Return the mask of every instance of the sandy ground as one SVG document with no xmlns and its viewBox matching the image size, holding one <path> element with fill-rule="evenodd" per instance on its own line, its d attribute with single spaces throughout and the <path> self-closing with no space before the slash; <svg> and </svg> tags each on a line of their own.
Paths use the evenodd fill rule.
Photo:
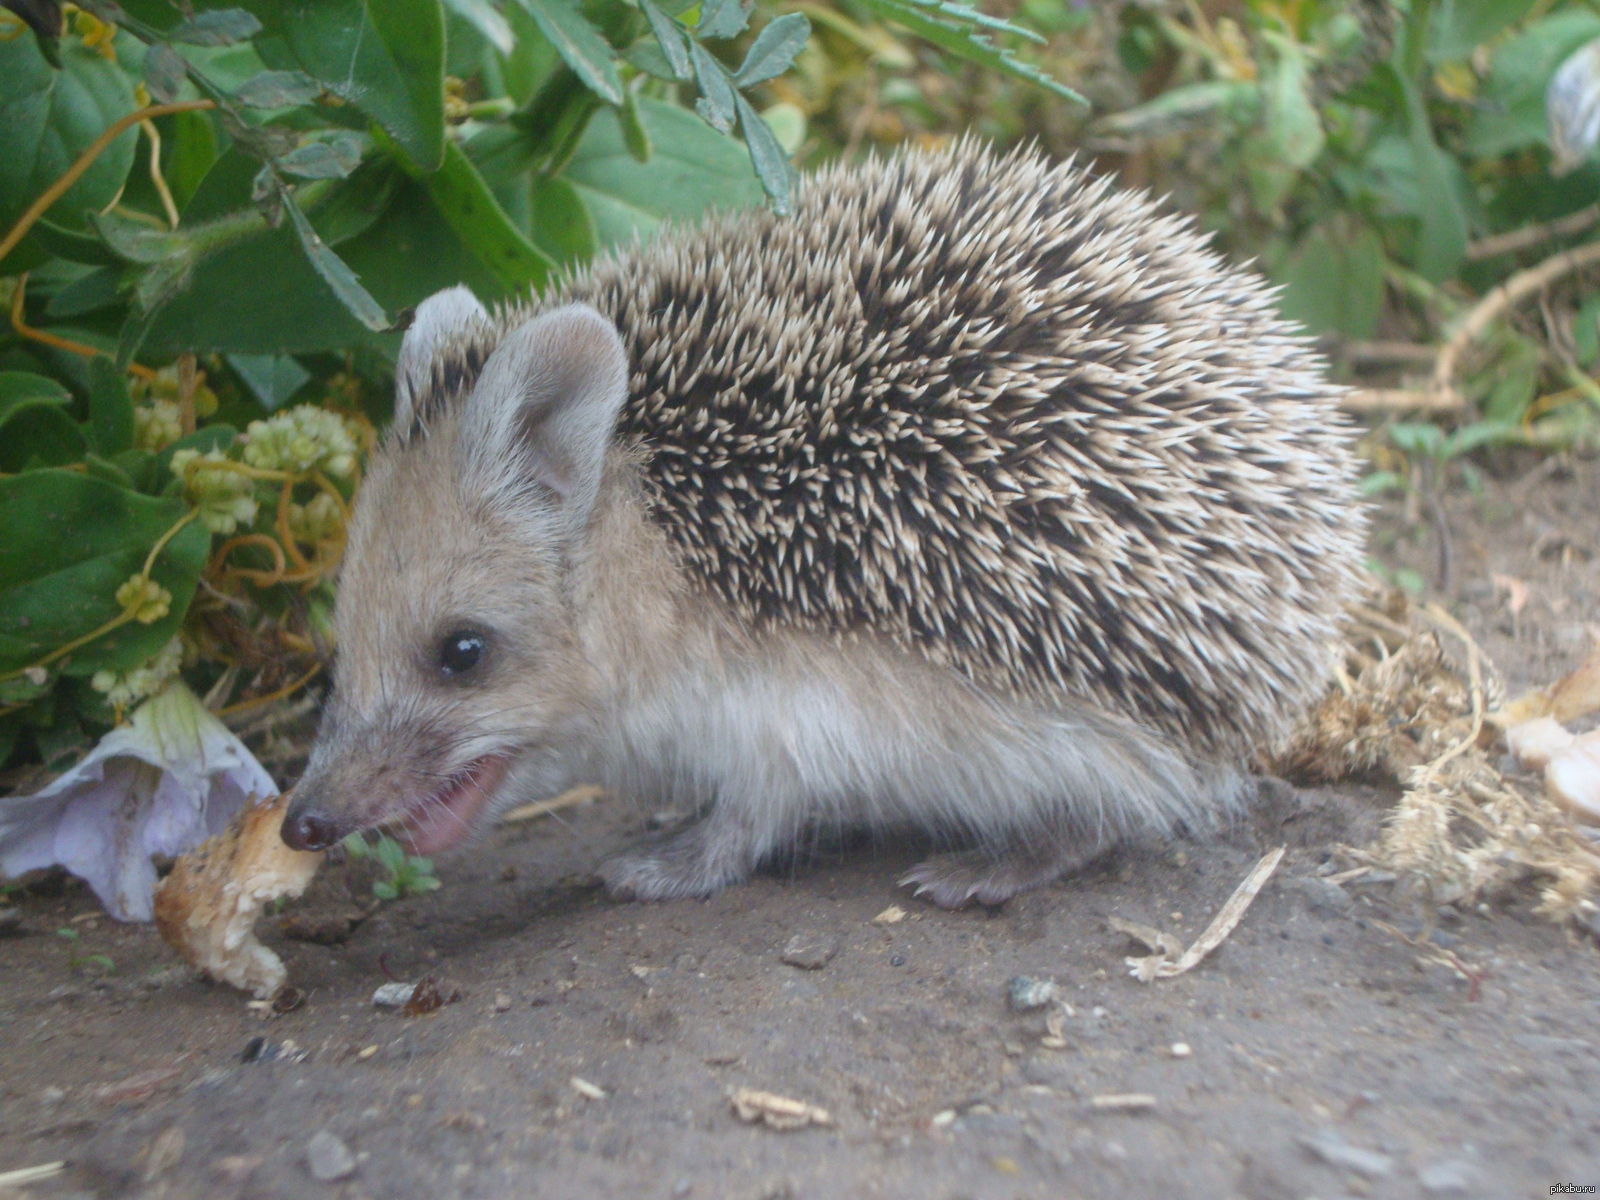
<svg viewBox="0 0 1600 1200">
<path fill-rule="evenodd" d="M 22 933 L 0 939 L 0 1171 L 63 1160 L 63 1173 L 17 1191 L 35 1197 L 717 1197 L 743 1198 L 1300 1197 L 1547 1196 L 1555 1184 L 1600 1185 L 1600 955 L 1592 938 L 1543 923 L 1524 894 L 1465 911 L 1424 909 L 1389 882 L 1328 886 L 1332 846 L 1369 840 L 1396 792 L 1376 781 L 1330 789 L 1267 788 L 1255 817 L 1224 842 L 1124 852 L 1075 877 L 997 908 L 944 913 L 913 901 L 893 884 L 924 848 L 900 842 L 861 843 L 778 869 L 702 903 L 614 904 L 591 885 L 594 864 L 645 827 L 644 815 L 615 800 L 503 830 L 469 857 L 440 865 L 441 891 L 383 906 L 335 945 L 290 940 L 267 924 L 307 1002 L 281 1017 L 256 1014 L 236 992 L 194 980 L 147 929 L 97 919 L 92 896 L 58 881 L 18 897 Z M 1553 679 L 1585 653 L 1585 625 L 1600 620 L 1600 468 L 1556 463 L 1535 478 L 1448 497 L 1452 606 L 1516 688 Z M 1145 986 L 1129 977 L 1124 958 L 1140 950 L 1106 924 L 1115 915 L 1194 937 L 1263 852 L 1287 844 L 1284 864 L 1225 946 L 1191 974 Z M 823 1106 L 834 1124 L 784 1133 L 738 1121 L 728 1095 L 747 1086 Z M 328 917 L 368 903 L 371 883 L 360 864 L 329 868 L 292 915 Z M 1388 515 L 1375 555 L 1438 582 L 1436 534 Z M 426 975 L 462 996 L 432 1015 L 409 1018 L 371 1004 L 377 985 Z M 1042 1012 L 1015 1013 L 1006 998 L 1016 975 L 1054 980 L 1072 1010 L 1053 1039 Z M 318 1181 L 307 1147 L 327 1133 L 350 1152 L 342 1179 Z M 1477 980 L 1431 964 L 1380 921 L 1453 952 Z M 783 961 L 793 939 L 835 952 L 815 969 Z M 1530 599 L 1514 618 L 1496 574 L 1523 581 Z M 1153 1101 L 1141 1109 L 1096 1107 L 1095 1099 L 1135 1092 Z M 873 923 L 892 904 L 907 913 L 897 924 Z"/>
</svg>

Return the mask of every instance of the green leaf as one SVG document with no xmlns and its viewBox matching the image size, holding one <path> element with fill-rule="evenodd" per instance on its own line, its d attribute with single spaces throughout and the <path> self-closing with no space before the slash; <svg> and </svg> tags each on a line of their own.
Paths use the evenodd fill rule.
<svg viewBox="0 0 1600 1200">
<path fill-rule="evenodd" d="M 53 380 L 40 376 L 17 372 L 0 372 L 0 470 L 14 473 L 31 466 L 61 466 L 81 459 L 85 449 L 82 435 L 65 409 L 71 398 L 69 393 Z"/>
<path fill-rule="evenodd" d="M 378 881 L 373 884 L 373 894 L 382 900 L 396 900 L 399 895 L 397 888 L 392 884 L 385 881 Z"/>
<path fill-rule="evenodd" d="M 1358 485 L 1358 493 L 1363 496 L 1373 496 L 1392 491 L 1404 491 L 1407 485 L 1404 477 L 1398 473 L 1390 471 L 1377 471 L 1361 479 Z"/>
<path fill-rule="evenodd" d="M 618 110 L 619 124 L 623 134 L 625 144 L 634 158 L 641 164 L 648 163 L 653 150 L 652 143 L 639 117 L 635 95 L 631 91 L 626 93 L 626 103 Z"/>
<path fill-rule="evenodd" d="M 750 0 L 702 0 L 700 19 L 694 30 L 703 38 L 725 39 L 734 37 L 743 31 L 748 23 L 751 10 Z"/>
<path fill-rule="evenodd" d="M 203 112 L 185 112 L 172 115 L 173 132 L 169 142 L 170 154 L 166 169 L 169 184 L 180 210 L 189 203 L 202 180 L 216 162 L 219 154 L 217 127 L 210 115 Z"/>
<path fill-rule="evenodd" d="M 981 26 L 1039 40 L 1037 35 L 1019 26 L 986 17 L 965 6 L 941 0 L 860 0 L 863 6 L 885 20 L 897 23 L 931 43 L 961 58 L 1042 87 L 1064 98 L 1087 106 L 1087 101 L 1076 91 L 1016 58 L 1013 51 L 997 48 L 987 36 L 974 32 L 974 27 Z"/>
<path fill-rule="evenodd" d="M 1415 267 L 1429 281 L 1438 282 L 1453 276 L 1464 259 L 1468 238 L 1467 218 L 1452 176 L 1460 168 L 1436 142 L 1420 92 L 1413 82 L 1402 79 L 1407 101 L 1412 160 L 1418 191 L 1423 200 L 1418 214 L 1421 224 L 1421 233 L 1415 254 Z"/>
<path fill-rule="evenodd" d="M 53 70 L 40 54 L 33 36 L 23 36 L 0 42 L 0 192 L 0 230 L 9 229 L 26 208 L 76 161 L 112 122 L 137 108 L 131 81 L 122 70 L 73 38 L 61 45 L 62 70 Z M 85 212 L 105 208 L 117 194 L 127 177 L 134 158 L 138 131 L 130 130 L 118 138 L 48 212 L 50 219 L 69 233 L 85 229 Z"/>
<path fill-rule="evenodd" d="M 623 88 L 615 66 L 612 47 L 576 8 L 564 0 L 517 0 L 538 25 L 540 31 L 589 89 L 612 105 L 620 105 L 623 100 Z"/>
<path fill-rule="evenodd" d="M 70 404 L 71 393 L 58 382 L 47 377 L 25 372 L 0 371 L 0 421 L 4 421 L 13 412 L 23 407 L 35 404 L 45 404 L 59 406 Z"/>
<path fill-rule="evenodd" d="M 175 41 L 201 46 L 214 47 L 231 45 L 251 38 L 262 29 L 262 24 L 252 13 L 240 8 L 202 10 L 173 27 L 168 33 L 168 37 Z"/>
<path fill-rule="evenodd" d="M 135 428 L 132 402 L 126 383 L 125 375 L 112 360 L 103 356 L 96 356 L 89 364 L 90 383 L 89 394 L 89 423 L 97 450 L 102 455 L 109 456 L 133 448 Z"/>
<path fill-rule="evenodd" d="M 597 247 L 595 223 L 577 189 L 565 178 L 534 175 L 532 182 L 532 214 L 531 229 L 535 243 L 555 262 L 562 265 L 582 263 L 592 257 Z"/>
<path fill-rule="evenodd" d="M 810 36 L 810 23 L 802 13 L 790 13 L 779 17 L 768 23 L 752 43 L 734 79 L 735 85 L 742 89 L 777 76 L 789 69 L 795 58 L 805 46 Z"/>
<path fill-rule="evenodd" d="M 380 331 L 389 328 L 390 322 L 382 308 L 362 285 L 356 275 L 316 232 L 297 202 L 291 198 L 284 203 L 291 222 L 309 261 L 346 309 L 369 330 Z"/>
<path fill-rule="evenodd" d="M 439 0 L 384 0 L 380 3 L 352 0 L 301 0 L 283 5 L 283 34 L 289 49 L 300 66 L 329 91 L 369 114 L 388 132 L 421 170 L 435 170 L 442 160 L 444 143 L 443 92 L 444 60 L 444 22 Z"/>
<path fill-rule="evenodd" d="M 511 55 L 515 47 L 515 41 L 510 25 L 505 17 L 487 0 L 444 0 L 450 9 L 469 23 L 502 55 Z"/>
<path fill-rule="evenodd" d="M 641 165 L 628 153 L 614 109 L 604 109 L 597 113 L 563 174 L 589 208 L 600 246 L 613 245 L 651 234 L 663 220 L 693 220 L 712 208 L 727 210 L 760 203 L 763 193 L 745 148 L 733 139 L 715 133 L 693 115 L 674 105 L 642 98 L 638 102 L 639 117 L 656 150 L 648 164 Z"/>
<path fill-rule="evenodd" d="M 378 838 L 374 849 L 376 856 L 380 863 L 391 871 L 396 871 L 404 864 L 406 857 L 404 850 L 395 839 L 383 835 Z"/>
<path fill-rule="evenodd" d="M 1429 19 L 1426 55 L 1430 62 L 1456 61 L 1470 57 L 1476 48 L 1489 42 L 1499 33 L 1524 17 L 1533 4 L 1533 0 L 1440 0 Z"/>
<path fill-rule="evenodd" d="M 1336 334 L 1349 339 L 1369 339 L 1375 333 L 1384 298 L 1384 253 L 1380 237 L 1366 225 L 1349 229 L 1344 221 L 1315 227 L 1294 249 L 1276 279 L 1285 286 L 1278 303 L 1284 317 L 1301 322 L 1314 334 Z"/>
<path fill-rule="evenodd" d="M 790 210 L 790 200 L 795 180 L 795 171 L 771 129 L 742 95 L 736 96 L 741 128 L 752 162 L 764 189 L 773 202 L 773 210 L 782 215 L 787 215 Z"/>
<path fill-rule="evenodd" d="M 1424 455 L 1431 457 L 1439 455 L 1444 445 L 1444 433 L 1438 426 L 1424 422 L 1396 422 L 1389 427 L 1389 437 L 1397 448 L 1407 453 Z"/>
<path fill-rule="evenodd" d="M 246 384 L 267 411 L 277 410 L 287 401 L 312 377 L 294 358 L 284 354 L 266 355 L 228 354 L 227 362 Z"/>
<path fill-rule="evenodd" d="M 0 479 L 0 671 L 19 669 L 115 618 L 122 611 L 114 596 L 118 587 L 141 570 L 149 550 L 188 510 L 183 500 L 147 498 L 99 479 L 65 470 L 46 470 Z M 210 538 L 202 525 L 190 521 L 168 543 L 152 569 L 152 578 L 172 593 L 171 612 L 149 626 L 133 621 L 77 650 L 59 664 L 63 674 L 82 676 L 100 669 L 127 670 L 148 658 L 169 640 L 183 617 L 209 553 Z"/>
<path fill-rule="evenodd" d="M 234 99 L 249 107 L 264 109 L 281 109 L 309 104 L 322 93 L 322 86 L 302 71 L 265 71 L 244 82 L 234 93 Z"/>
<path fill-rule="evenodd" d="M 152 226 L 112 211 L 91 215 L 91 222 L 105 244 L 126 262 L 147 265 L 187 255 L 191 249 L 191 240 L 187 232 L 173 231 Z"/>
<path fill-rule="evenodd" d="M 508 292 L 528 287 L 541 288 L 557 264 L 511 222 L 476 168 L 457 143 L 450 141 L 440 170 L 422 180 L 437 208 L 463 243 L 498 277 Z"/>
<path fill-rule="evenodd" d="M 118 266 L 90 269 L 78 279 L 59 290 L 51 298 L 45 314 L 54 321 L 98 311 L 119 303 L 126 297 L 122 284 L 123 268 Z"/>
<path fill-rule="evenodd" d="M 1140 132 L 1171 123 L 1207 116 L 1219 109 L 1227 109 L 1258 102 L 1259 88 L 1253 84 L 1222 81 L 1210 81 L 1178 86 L 1163 92 L 1148 102 L 1110 115 L 1099 122 L 1099 127 L 1112 132 L 1123 133 Z"/>
<path fill-rule="evenodd" d="M 692 64 L 702 97 L 696 104 L 696 111 L 719 132 L 725 134 L 730 131 L 737 116 L 735 93 L 725 68 L 697 42 L 691 42 L 689 50 Z"/>
<path fill-rule="evenodd" d="M 673 19 L 661 11 L 659 7 L 650 0 L 639 0 L 639 4 L 670 67 L 672 77 L 685 83 L 693 77 L 693 71 L 685 44 L 685 35 Z"/>
<path fill-rule="evenodd" d="M 305 178 L 343 178 L 349 176 L 360 164 L 365 140 L 361 134 L 350 131 L 337 131 L 322 139 L 310 141 L 277 159 L 277 167 L 286 173 Z"/>
<path fill-rule="evenodd" d="M 36 222 L 23 244 L 34 243 L 48 253 L 76 263 L 92 265 L 120 265 L 122 260 L 97 237 L 63 228 L 43 219 Z M 5 261 L 8 271 L 14 259 L 11 255 Z M 20 253 L 20 249 L 12 254 Z"/>
<path fill-rule="evenodd" d="M 1319 155 L 1325 143 L 1325 134 L 1310 95 L 1310 77 L 1305 58 L 1298 44 L 1286 38 L 1268 35 L 1268 39 L 1278 52 L 1277 60 L 1263 87 L 1265 106 L 1265 132 L 1276 161 L 1296 171 L 1309 166 Z"/>
<path fill-rule="evenodd" d="M 1514 422 L 1479 421 L 1455 430 L 1445 439 L 1441 448 L 1441 457 L 1452 460 L 1482 446 L 1509 441 L 1515 442 L 1520 436 L 1520 426 Z"/>
<path fill-rule="evenodd" d="M 159 102 L 170 103 L 175 100 L 182 85 L 187 80 L 187 67 L 183 59 L 169 45 L 158 43 L 149 47 L 144 57 L 142 72 L 147 88 L 153 98 Z"/>
</svg>

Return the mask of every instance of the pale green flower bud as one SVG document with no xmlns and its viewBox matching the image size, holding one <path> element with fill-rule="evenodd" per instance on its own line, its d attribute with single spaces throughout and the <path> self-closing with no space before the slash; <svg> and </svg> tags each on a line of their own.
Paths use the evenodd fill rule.
<svg viewBox="0 0 1600 1200">
<path fill-rule="evenodd" d="M 134 407 L 135 447 L 139 449 L 158 452 L 183 436 L 178 405 L 170 400 L 156 399 Z"/>
<path fill-rule="evenodd" d="M 185 495 L 200 511 L 200 519 L 212 533 L 231 534 L 241 525 L 248 526 L 255 520 L 259 505 L 253 496 L 254 484 L 250 478 L 237 472 L 224 469 L 208 469 L 202 465 L 189 470 L 190 463 L 225 462 L 227 457 L 219 450 L 213 448 L 202 457 L 197 450 L 185 449 L 173 453 L 171 465 L 174 474 L 185 480 Z"/>
</svg>

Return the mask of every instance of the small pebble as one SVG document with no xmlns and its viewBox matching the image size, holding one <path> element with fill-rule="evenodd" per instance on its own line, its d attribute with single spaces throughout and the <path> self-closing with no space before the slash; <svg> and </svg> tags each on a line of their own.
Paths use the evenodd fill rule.
<svg viewBox="0 0 1600 1200">
<path fill-rule="evenodd" d="M 808 970 L 821 969 L 835 956 L 841 946 L 838 937 L 828 934 L 808 932 L 793 935 L 786 944 L 780 955 L 781 962 Z"/>
<path fill-rule="evenodd" d="M 323 1182 L 332 1182 L 345 1178 L 354 1173 L 356 1166 L 355 1158 L 345 1142 L 326 1130 L 321 1130 L 310 1139 L 306 1147 L 306 1157 L 308 1168 L 313 1177 Z"/>
<path fill-rule="evenodd" d="M 508 993 L 502 992 L 497 992 L 494 998 L 493 1007 L 495 1012 L 504 1012 L 509 1010 L 512 1005 L 512 998 Z"/>
<path fill-rule="evenodd" d="M 1042 980 L 1020 975 L 1010 979 L 1007 984 L 1007 996 L 1013 1010 L 1019 1012 L 1031 1011 L 1044 1007 L 1057 997 L 1057 986 L 1053 980 Z"/>
<path fill-rule="evenodd" d="M 385 1008 L 400 1008 L 411 1000 L 417 985 L 413 983 L 394 982 L 381 985 L 373 992 L 372 1002 L 374 1006 Z"/>
<path fill-rule="evenodd" d="M 587 1099 L 592 1100 L 600 1100 L 605 1098 L 607 1094 L 605 1090 L 597 1085 L 581 1077 L 573 1076 L 569 1081 L 572 1088 Z"/>
<path fill-rule="evenodd" d="M 1332 916 L 1343 914 L 1351 908 L 1353 900 L 1342 886 L 1327 879 L 1315 877 L 1306 877 L 1288 882 L 1305 898 L 1308 908 L 1319 915 Z"/>
<path fill-rule="evenodd" d="M 1296 1138 L 1304 1148 L 1330 1165 L 1351 1170 L 1369 1179 L 1377 1179 L 1387 1177 L 1393 1171 L 1393 1160 L 1387 1155 L 1351 1145 L 1334 1131 L 1325 1131 L 1312 1135 L 1301 1136 Z"/>
<path fill-rule="evenodd" d="M 1431 1195 L 1445 1196 L 1466 1194 L 1470 1189 L 1471 1171 L 1467 1163 L 1460 1160 L 1441 1160 L 1421 1168 L 1418 1172 L 1418 1181 L 1424 1191 Z"/>
<path fill-rule="evenodd" d="M 1189 1044 L 1182 1042 L 1174 1042 L 1169 1049 L 1172 1057 L 1181 1059 L 1190 1057 L 1192 1054 L 1192 1049 Z"/>
</svg>

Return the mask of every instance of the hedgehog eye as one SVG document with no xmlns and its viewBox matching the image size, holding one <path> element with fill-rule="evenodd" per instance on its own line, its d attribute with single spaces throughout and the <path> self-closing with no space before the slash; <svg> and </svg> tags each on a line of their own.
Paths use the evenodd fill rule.
<svg viewBox="0 0 1600 1200">
<path fill-rule="evenodd" d="M 480 663 L 486 650 L 486 637 L 476 630 L 463 628 L 450 632 L 441 640 L 438 657 L 440 670 L 445 679 L 458 679 L 474 671 Z"/>
</svg>

